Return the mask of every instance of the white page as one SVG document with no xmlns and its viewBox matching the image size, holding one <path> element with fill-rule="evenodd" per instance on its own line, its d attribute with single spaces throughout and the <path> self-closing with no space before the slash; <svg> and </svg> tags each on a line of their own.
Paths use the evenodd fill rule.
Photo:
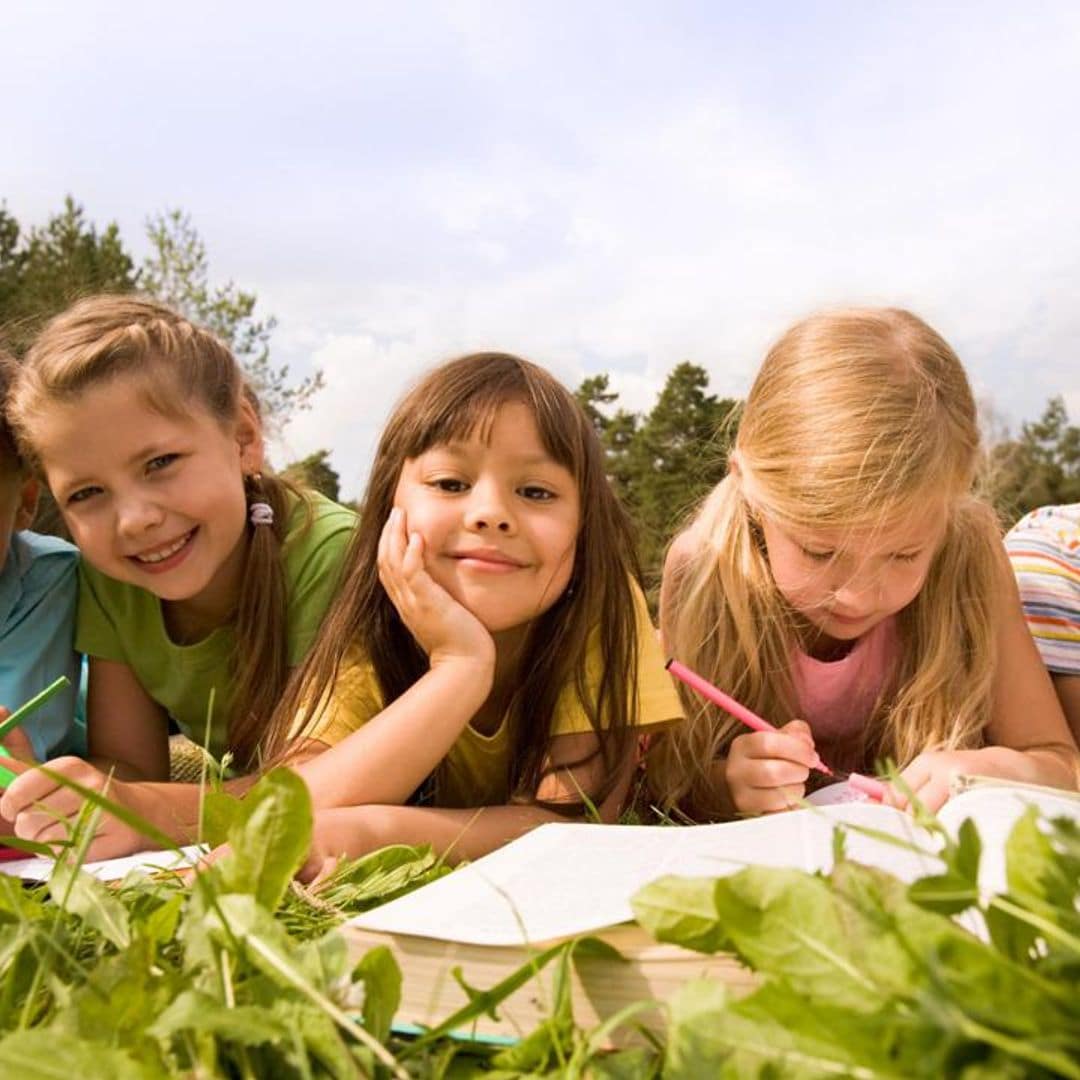
<svg viewBox="0 0 1080 1080">
<path fill-rule="evenodd" d="M 1032 786 L 986 783 L 974 786 L 949 800 L 939 813 L 940 822 L 954 835 L 965 818 L 974 819 L 982 844 L 979 878 L 980 892 L 985 896 L 1006 891 L 1007 884 L 1005 844 L 1014 825 L 1029 806 L 1036 806 L 1044 817 L 1070 817 L 1080 825 L 1080 798 L 1074 793 L 1057 793 Z"/>
<path fill-rule="evenodd" d="M 544 824 L 518 840 L 414 892 L 353 919 L 352 924 L 373 930 L 430 937 L 472 944 L 505 945 L 547 941 L 631 920 L 630 897 L 646 884 L 666 874 L 721 877 L 753 864 L 811 870 L 831 870 L 832 834 L 837 821 L 861 824 L 899 836 L 918 832 L 906 814 L 876 804 L 854 804 L 802 810 L 717 825 L 658 827 L 570 824 Z M 849 855 L 911 877 L 940 869 L 940 864 L 871 838 L 848 833 Z"/>
<path fill-rule="evenodd" d="M 131 870 L 142 869 L 150 873 L 161 870 L 173 870 L 191 866 L 209 849 L 205 846 L 193 845 L 179 849 L 180 853 L 173 851 L 148 851 L 115 859 L 84 863 L 81 869 L 104 881 L 122 880 Z M 30 857 L 25 859 L 0 862 L 0 873 L 30 881 L 44 881 L 50 879 L 55 861 L 44 857 Z"/>
</svg>

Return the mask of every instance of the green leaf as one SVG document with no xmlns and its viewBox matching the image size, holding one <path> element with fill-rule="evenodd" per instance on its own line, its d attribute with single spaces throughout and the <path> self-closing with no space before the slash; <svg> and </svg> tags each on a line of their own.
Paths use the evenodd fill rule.
<svg viewBox="0 0 1080 1080">
<path fill-rule="evenodd" d="M 388 1039 L 393 1018 L 400 1006 L 402 974 L 391 950 L 385 946 L 378 946 L 366 952 L 354 969 L 354 980 L 362 981 L 364 987 L 363 1018 L 366 1029 L 383 1043 Z"/>
<path fill-rule="evenodd" d="M 198 990 L 189 990 L 178 995 L 147 1029 L 147 1034 L 160 1039 L 170 1040 L 185 1032 L 209 1034 L 221 1039 L 250 1046 L 286 1040 L 290 1029 L 270 1011 L 259 1007 L 237 1005 L 225 1008 L 220 1000 Z"/>
<path fill-rule="evenodd" d="M 74 1077 L 107 1077 L 111 1080 L 157 1080 L 159 1071 L 140 1064 L 125 1051 L 46 1029 L 15 1031 L 0 1040 L 0 1074 L 21 1080 L 70 1080 Z"/>
<path fill-rule="evenodd" d="M 717 880 L 709 878 L 692 878 L 666 875 L 641 888 L 630 900 L 636 921 L 650 931 L 659 941 L 675 943 L 693 950 L 711 954 L 731 947 L 729 938 L 718 916 L 716 901 Z"/>
<path fill-rule="evenodd" d="M 106 886 L 91 875 L 78 868 L 71 859 L 62 857 L 55 863 L 49 882 L 50 895 L 60 908 L 77 915 L 88 925 L 100 933 L 119 949 L 124 949 L 131 943 L 131 932 L 126 908 Z"/>
<path fill-rule="evenodd" d="M 978 903 L 979 897 L 977 886 L 964 876 L 951 871 L 944 874 L 928 876 L 913 882 L 908 891 L 909 898 L 915 903 L 927 909 L 948 915 L 957 914 Z"/>
<path fill-rule="evenodd" d="M 251 892 L 268 911 L 276 909 L 296 872 L 306 859 L 311 840 L 312 814 L 310 795 L 304 781 L 291 770 L 279 768 L 262 777 L 243 800 L 241 814 L 227 832 L 231 851 L 217 863 L 223 891 L 232 893 Z"/>
<path fill-rule="evenodd" d="M 223 791 L 205 790 L 202 796 L 201 841 L 215 847 L 227 841 L 230 829 L 238 822 L 243 812 L 243 800 Z"/>
</svg>

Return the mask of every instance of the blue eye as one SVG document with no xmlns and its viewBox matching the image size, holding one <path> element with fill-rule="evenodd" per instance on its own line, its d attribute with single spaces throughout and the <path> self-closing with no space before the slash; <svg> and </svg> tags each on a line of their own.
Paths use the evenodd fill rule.
<svg viewBox="0 0 1080 1080">
<path fill-rule="evenodd" d="M 65 503 L 69 505 L 81 503 L 86 501 L 96 494 L 100 493 L 101 488 L 97 487 L 88 487 L 79 489 L 67 496 Z"/>
<path fill-rule="evenodd" d="M 160 471 L 178 459 L 180 455 L 173 453 L 169 453 L 156 456 L 148 461 L 146 465 L 146 471 L 151 472 Z"/>
</svg>

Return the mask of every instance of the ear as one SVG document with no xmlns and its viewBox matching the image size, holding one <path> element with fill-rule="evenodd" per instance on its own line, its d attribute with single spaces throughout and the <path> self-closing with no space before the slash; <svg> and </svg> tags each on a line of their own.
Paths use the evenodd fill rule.
<svg viewBox="0 0 1080 1080">
<path fill-rule="evenodd" d="M 739 455 L 737 450 L 732 450 L 728 458 L 728 472 L 737 478 L 741 480 L 742 472 Z"/>
<path fill-rule="evenodd" d="M 263 470 L 265 459 L 265 449 L 262 425 L 254 407 L 245 397 L 241 397 L 234 432 L 239 451 L 241 468 L 245 474 L 257 473 Z"/>
<path fill-rule="evenodd" d="M 39 483 L 36 477 L 28 474 L 21 482 L 18 507 L 16 513 L 14 529 L 18 531 L 29 528 L 33 521 L 36 514 L 40 491 Z"/>
</svg>

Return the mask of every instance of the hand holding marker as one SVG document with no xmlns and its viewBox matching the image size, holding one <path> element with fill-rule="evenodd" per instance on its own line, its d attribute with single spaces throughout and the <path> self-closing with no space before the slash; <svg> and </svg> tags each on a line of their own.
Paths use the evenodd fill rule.
<svg viewBox="0 0 1080 1080">
<path fill-rule="evenodd" d="M 24 704 L 0 724 L 0 739 L 16 728 L 34 711 L 63 689 L 70 685 L 69 679 L 65 676 L 60 676 L 51 684 Z M 16 778 L 16 774 L 0 765 L 0 785 L 5 786 L 13 782 Z M 10 753 L 0 744 L 0 757 L 11 757 Z"/>
<path fill-rule="evenodd" d="M 698 693 L 721 708 L 753 730 L 761 732 L 776 732 L 776 728 L 699 675 L 676 660 L 670 658 L 665 665 L 672 675 L 679 679 Z M 851 773 L 845 778 L 850 787 L 875 801 L 882 801 L 887 788 L 881 782 L 857 773 Z M 836 777 L 834 771 L 825 764 L 815 752 L 814 769 L 830 777 Z"/>
</svg>

